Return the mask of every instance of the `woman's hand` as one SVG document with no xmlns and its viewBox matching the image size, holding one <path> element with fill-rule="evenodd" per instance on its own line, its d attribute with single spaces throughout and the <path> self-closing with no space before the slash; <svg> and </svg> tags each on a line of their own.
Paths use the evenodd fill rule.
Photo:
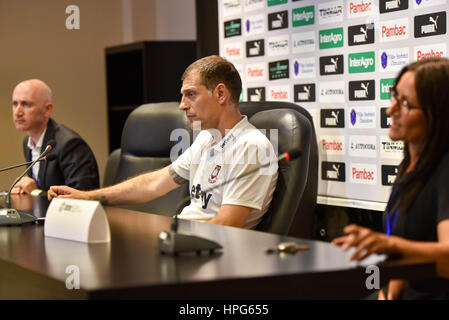
<svg viewBox="0 0 449 320">
<path fill-rule="evenodd" d="M 332 243 L 339 246 L 345 251 L 352 247 L 356 247 L 355 251 L 350 258 L 350 260 L 355 260 L 359 261 L 364 259 L 373 253 L 383 254 L 385 253 L 389 254 L 394 252 L 392 237 L 387 237 L 386 234 L 376 232 L 370 229 L 362 227 L 353 224 L 345 227 L 344 230 L 345 236 L 335 238 Z"/>
</svg>

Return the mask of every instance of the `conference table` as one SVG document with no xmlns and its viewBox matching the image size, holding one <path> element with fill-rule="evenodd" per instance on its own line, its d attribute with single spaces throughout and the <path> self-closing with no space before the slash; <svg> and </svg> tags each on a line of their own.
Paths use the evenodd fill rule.
<svg viewBox="0 0 449 320">
<path fill-rule="evenodd" d="M 256 231 L 180 219 L 179 232 L 196 235 L 217 241 L 223 248 L 212 254 L 203 254 L 190 253 L 173 256 L 159 253 L 157 246 L 158 234 L 164 230 L 169 230 L 172 219 L 169 217 L 106 206 L 105 210 L 111 233 L 111 243 L 89 244 L 44 236 L 44 224 L 31 224 L 19 226 L 0 226 L 0 299 L 219 299 L 244 300 L 257 299 L 360 299 L 372 292 L 366 285 L 369 274 L 367 267 L 375 263 L 379 270 L 380 284 L 384 285 L 390 278 L 417 278 L 435 275 L 435 264 L 426 261 L 397 259 L 386 259 L 380 255 L 362 263 L 349 261 L 349 253 L 327 242 L 294 238 Z M 38 216 L 44 216 L 49 202 L 43 197 L 12 196 L 13 207 L 31 212 Z M 305 246 L 309 249 L 292 254 L 280 253 L 269 254 L 266 249 L 275 248 L 280 243 L 289 241 Z M 79 272 L 79 290 L 66 283 L 73 274 L 74 266 Z"/>
</svg>

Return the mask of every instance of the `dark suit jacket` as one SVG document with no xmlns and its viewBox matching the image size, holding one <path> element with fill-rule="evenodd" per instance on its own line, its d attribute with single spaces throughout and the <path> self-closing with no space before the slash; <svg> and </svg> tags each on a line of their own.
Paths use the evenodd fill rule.
<svg viewBox="0 0 449 320">
<path fill-rule="evenodd" d="M 41 161 L 38 177 L 39 181 L 40 189 L 47 191 L 51 185 L 67 185 L 74 188 L 84 190 L 90 190 L 99 188 L 99 176 L 97 163 L 92 151 L 86 142 L 74 131 L 58 123 L 51 119 L 49 119 L 41 150 L 42 153 L 45 149 L 49 140 L 53 139 L 56 141 L 55 148 L 49 152 L 58 155 L 55 160 L 47 162 Z M 28 137 L 23 140 L 23 148 L 26 160 L 30 162 L 31 154 L 31 150 L 27 147 Z"/>
</svg>

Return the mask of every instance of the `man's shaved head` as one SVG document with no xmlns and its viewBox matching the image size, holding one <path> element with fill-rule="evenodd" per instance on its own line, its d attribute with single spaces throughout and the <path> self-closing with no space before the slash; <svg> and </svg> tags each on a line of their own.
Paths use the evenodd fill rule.
<svg viewBox="0 0 449 320">
<path fill-rule="evenodd" d="M 37 99 L 36 102 L 39 101 L 41 105 L 45 105 L 53 102 L 52 92 L 49 86 L 43 81 L 39 79 L 30 79 L 21 82 L 16 86 L 15 91 L 19 86 L 23 86 L 25 87 L 29 90 L 33 92 L 33 96 Z"/>
<path fill-rule="evenodd" d="M 53 108 L 52 97 L 52 91 L 46 83 L 38 79 L 31 79 L 20 82 L 14 89 L 12 97 L 13 120 L 17 130 L 26 132 L 36 142 L 47 125 L 51 113 Z"/>
</svg>

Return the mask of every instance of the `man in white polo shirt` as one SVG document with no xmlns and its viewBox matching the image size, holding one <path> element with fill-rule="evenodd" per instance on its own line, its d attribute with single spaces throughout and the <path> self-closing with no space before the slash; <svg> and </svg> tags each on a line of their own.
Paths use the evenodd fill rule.
<svg viewBox="0 0 449 320">
<path fill-rule="evenodd" d="M 248 122 L 246 116 L 242 116 L 238 108 L 238 102 L 242 87 L 240 76 L 233 64 L 218 56 L 209 56 L 196 61 L 187 68 L 182 78 L 183 84 L 181 90 L 182 98 L 179 109 L 185 112 L 193 127 L 200 125 L 202 130 L 193 143 L 172 165 L 156 171 L 143 174 L 107 188 L 84 192 L 64 186 L 54 186 L 50 188 L 49 199 L 56 197 L 64 197 L 86 199 L 102 199 L 109 204 L 132 204 L 146 202 L 161 196 L 189 181 L 191 193 L 191 204 L 183 209 L 180 218 L 200 220 L 218 224 L 249 228 L 255 228 L 268 208 L 272 198 L 278 176 L 276 155 L 270 142 L 263 134 Z M 234 179 L 258 167 L 270 163 L 270 165 L 240 178 Z M 225 180 L 230 183 L 221 185 Z"/>
</svg>

